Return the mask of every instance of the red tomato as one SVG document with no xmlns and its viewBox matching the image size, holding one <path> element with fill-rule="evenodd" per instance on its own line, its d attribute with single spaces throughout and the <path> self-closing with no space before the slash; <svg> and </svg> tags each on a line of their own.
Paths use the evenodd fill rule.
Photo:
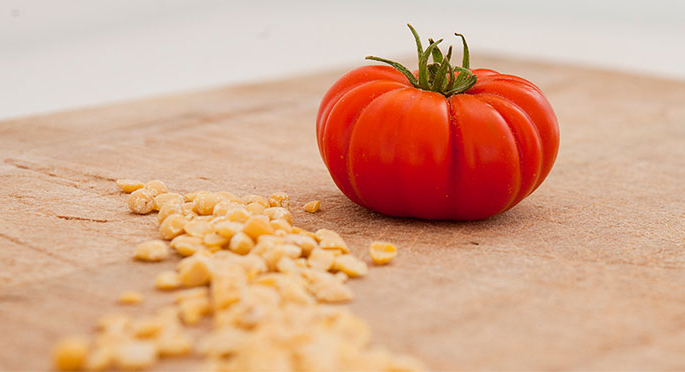
<svg viewBox="0 0 685 372">
<path fill-rule="evenodd" d="M 388 66 L 364 66 L 347 73 L 330 88 L 322 100 L 318 114 L 316 131 L 320 153 L 333 179 L 342 192 L 357 204 L 388 215 L 432 219 L 470 220 L 486 218 L 510 209 L 535 190 L 550 172 L 558 152 L 559 132 L 554 111 L 540 89 L 527 80 L 485 69 L 468 70 L 468 48 L 464 40 L 464 64 L 462 68 L 449 66 L 450 50 L 445 58 L 437 51 L 437 41 L 424 52 L 413 29 L 419 52 L 419 72 L 414 74 Z M 459 81 L 460 70 L 463 91 L 454 93 L 454 81 Z M 435 62 L 431 68 L 420 58 L 430 56 Z M 437 69 L 447 63 L 447 72 Z M 448 76 L 438 83 L 439 76 Z"/>
</svg>

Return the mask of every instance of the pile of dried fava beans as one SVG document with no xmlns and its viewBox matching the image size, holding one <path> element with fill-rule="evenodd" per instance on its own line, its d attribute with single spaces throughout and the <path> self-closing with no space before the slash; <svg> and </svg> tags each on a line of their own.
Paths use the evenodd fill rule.
<svg viewBox="0 0 685 372">
<path fill-rule="evenodd" d="M 347 278 L 364 276 L 368 265 L 352 255 L 343 239 L 335 231 L 320 229 L 313 233 L 294 226 L 288 194 L 276 193 L 267 198 L 255 195 L 240 197 L 228 192 L 195 192 L 183 195 L 169 192 L 163 183 L 157 180 L 146 183 L 120 179 L 117 183 L 124 192 L 130 193 L 127 206 L 135 213 L 144 214 L 157 210 L 161 237 L 165 240 L 151 240 L 135 246 L 134 257 L 139 260 L 153 262 L 167 259 L 173 250 L 182 257 L 175 271 L 161 271 L 156 278 L 155 287 L 161 291 L 174 291 L 174 304 L 158 309 L 155 314 L 135 318 L 120 313 L 102 317 L 98 324 L 98 332 L 93 341 L 73 337 L 64 339 L 55 346 L 53 357 L 57 368 L 64 370 L 139 370 L 153 366 L 159 358 L 177 357 L 196 353 L 204 357 L 207 371 L 317 371 L 332 370 L 415 371 L 423 369 L 417 360 L 370 346 L 370 327 L 346 307 L 334 304 L 351 301 L 353 293 L 346 284 Z M 396 254 L 395 245 L 375 241 L 370 248 L 370 255 L 377 265 L 388 263 Z M 211 317 L 212 328 L 200 337 L 192 337 L 188 330 L 206 317 Z M 136 304 L 143 300 L 139 293 L 127 291 L 118 298 L 121 304 Z M 312 213 L 318 211 L 319 203 L 308 203 L 304 209 Z"/>
</svg>

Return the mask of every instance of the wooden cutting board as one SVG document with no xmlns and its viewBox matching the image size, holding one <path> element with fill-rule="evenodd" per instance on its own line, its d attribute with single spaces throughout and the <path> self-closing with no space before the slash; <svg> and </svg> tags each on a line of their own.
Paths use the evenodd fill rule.
<svg viewBox="0 0 685 372">
<path fill-rule="evenodd" d="M 114 303 L 121 290 L 136 289 L 147 295 L 143 306 L 123 310 L 141 314 L 171 300 L 151 288 L 155 273 L 173 267 L 177 259 L 158 264 L 142 264 L 131 259 L 134 244 L 157 236 L 155 217 L 130 214 L 113 180 L 120 178 L 163 179 L 173 191 L 230 190 L 239 194 L 284 191 L 293 197 L 295 221 L 308 230 L 323 227 L 339 230 L 357 254 L 368 260 L 367 246 L 373 239 L 391 240 L 399 245 L 399 257 L 388 267 L 372 268 L 367 278 L 350 282 L 357 297 L 350 307 L 371 324 L 375 343 L 421 358 L 433 370 L 621 369 L 684 370 L 685 361 L 685 84 L 617 73 L 496 58 L 482 58 L 473 64 L 523 76 L 540 85 L 556 109 L 561 129 L 561 147 L 556 166 L 542 188 L 511 211 L 481 222 L 437 222 L 390 218 L 363 209 L 350 202 L 336 189 L 318 155 L 314 132 L 316 110 L 323 93 L 343 71 L 296 77 L 283 81 L 232 87 L 0 122 L 0 370 L 48 370 L 50 349 L 56 338 L 72 333 L 90 334 L 98 316 L 123 309 Z M 193 369 L 197 358 L 162 362 L 159 369 Z M 299 208 L 312 199 L 322 199 L 322 211 L 312 216 Z"/>
</svg>

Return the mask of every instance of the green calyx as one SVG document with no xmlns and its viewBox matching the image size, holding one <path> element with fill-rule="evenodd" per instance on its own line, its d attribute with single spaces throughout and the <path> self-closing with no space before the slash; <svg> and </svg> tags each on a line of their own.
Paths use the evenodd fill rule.
<svg viewBox="0 0 685 372">
<path fill-rule="evenodd" d="M 462 66 L 454 66 L 450 65 L 450 60 L 452 56 L 452 47 L 450 46 L 445 56 L 438 46 L 444 39 L 436 40 L 429 39 L 429 46 L 424 50 L 419 36 L 415 29 L 408 23 L 408 26 L 414 36 L 418 53 L 418 79 L 413 73 L 400 63 L 386 59 L 374 56 L 367 56 L 366 59 L 378 61 L 386 63 L 393 67 L 406 76 L 410 83 L 415 87 L 421 89 L 440 93 L 447 97 L 464 92 L 471 88 L 477 82 L 477 77 L 469 70 L 470 60 L 469 51 L 467 43 L 463 35 L 458 33 L 454 33 L 457 37 L 461 38 L 463 51 Z M 433 63 L 428 63 L 431 57 Z"/>
</svg>

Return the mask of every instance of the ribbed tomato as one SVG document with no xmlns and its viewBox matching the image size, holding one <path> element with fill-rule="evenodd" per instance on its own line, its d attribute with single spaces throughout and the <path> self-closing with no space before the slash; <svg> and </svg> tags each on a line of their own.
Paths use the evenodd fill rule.
<svg viewBox="0 0 685 372">
<path fill-rule="evenodd" d="M 469 70 L 468 46 L 463 38 L 464 57 L 462 67 L 450 67 L 451 48 L 444 58 L 437 48 L 441 40 L 434 42 L 424 51 L 415 30 L 410 27 L 416 39 L 419 53 L 419 71 L 413 74 L 400 65 L 377 57 L 367 58 L 387 62 L 393 66 L 364 66 L 347 73 L 330 88 L 322 100 L 318 114 L 316 131 L 320 153 L 333 179 L 342 192 L 357 204 L 388 215 L 436 219 L 469 220 L 485 218 L 510 209 L 535 190 L 544 180 L 554 164 L 559 144 L 559 130 L 553 109 L 540 89 L 526 79 L 485 69 Z M 429 65 L 427 61 L 431 55 L 434 63 Z"/>
</svg>

